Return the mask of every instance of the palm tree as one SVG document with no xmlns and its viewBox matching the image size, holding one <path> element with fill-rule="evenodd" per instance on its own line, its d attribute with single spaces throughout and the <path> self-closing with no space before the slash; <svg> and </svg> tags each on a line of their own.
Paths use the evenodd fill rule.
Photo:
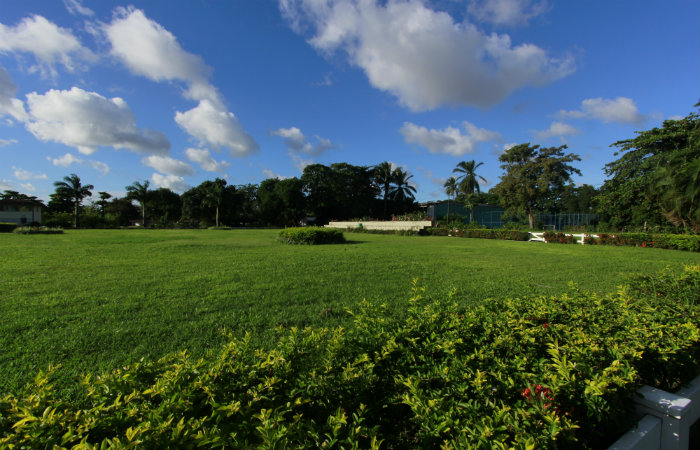
<svg viewBox="0 0 700 450">
<path fill-rule="evenodd" d="M 202 200 L 202 205 L 209 207 L 215 207 L 216 209 L 215 223 L 217 228 L 219 227 L 219 209 L 221 205 L 223 198 L 224 187 L 226 186 L 226 181 L 222 179 L 218 178 L 214 181 L 209 183 L 206 187 L 204 198 Z"/>
<path fill-rule="evenodd" d="M 415 198 L 416 188 L 408 183 L 413 176 L 407 172 L 400 168 L 396 168 L 393 173 L 394 178 L 393 182 L 395 185 L 391 189 L 389 194 L 393 201 L 399 204 L 404 203 L 407 199 L 414 200 Z"/>
<path fill-rule="evenodd" d="M 379 186 L 383 193 L 384 213 L 384 217 L 387 218 L 387 210 L 389 195 L 391 184 L 394 180 L 394 172 L 391 163 L 386 161 L 374 166 L 373 173 L 374 182 Z"/>
<path fill-rule="evenodd" d="M 451 196 L 455 195 L 457 191 L 458 187 L 458 183 L 456 178 L 452 176 L 446 180 L 444 185 L 445 191 L 448 196 L 447 222 L 449 224 L 450 200 Z"/>
<path fill-rule="evenodd" d="M 107 192 L 101 191 L 98 194 L 101 200 L 96 203 L 101 207 L 101 214 L 103 221 L 105 217 L 105 209 L 107 204 L 107 200 L 111 198 L 113 196 Z"/>
<path fill-rule="evenodd" d="M 62 197 L 70 200 L 74 205 L 74 226 L 77 230 L 79 226 L 79 207 L 83 199 L 92 195 L 91 191 L 95 187 L 92 185 L 82 185 L 79 177 L 75 174 L 71 174 L 63 178 L 64 181 L 60 181 L 54 182 L 57 194 Z"/>
<path fill-rule="evenodd" d="M 480 194 L 479 178 L 486 183 L 486 179 L 476 173 L 476 169 L 484 163 L 481 162 L 477 164 L 474 160 L 470 161 L 461 161 L 452 172 L 462 174 L 457 179 L 459 182 L 459 190 L 465 197 L 465 206 L 470 209 L 470 224 L 473 220 L 474 194 Z"/>
<path fill-rule="evenodd" d="M 135 182 L 131 185 L 126 187 L 127 194 L 126 198 L 129 200 L 137 200 L 141 206 L 142 214 L 142 226 L 145 226 L 145 205 L 147 200 L 149 196 L 149 189 L 150 183 L 147 179 L 143 184 L 139 182 Z"/>
</svg>

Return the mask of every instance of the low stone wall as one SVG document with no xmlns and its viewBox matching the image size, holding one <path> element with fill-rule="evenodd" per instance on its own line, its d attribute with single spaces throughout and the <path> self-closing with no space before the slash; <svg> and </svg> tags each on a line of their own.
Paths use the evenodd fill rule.
<svg viewBox="0 0 700 450">
<path fill-rule="evenodd" d="M 369 221 L 365 222 L 331 222 L 324 227 L 344 229 L 353 228 L 357 228 L 361 226 L 368 230 L 382 230 L 386 231 L 405 230 L 418 231 L 424 228 L 432 226 L 432 221 Z"/>
</svg>

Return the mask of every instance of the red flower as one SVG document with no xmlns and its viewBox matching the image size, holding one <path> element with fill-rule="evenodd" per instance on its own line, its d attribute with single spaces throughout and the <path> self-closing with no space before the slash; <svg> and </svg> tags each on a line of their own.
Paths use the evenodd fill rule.
<svg viewBox="0 0 700 450">
<path fill-rule="evenodd" d="M 547 328 L 549 327 L 549 323 L 547 322 L 543 324 L 542 327 L 546 329 Z"/>
</svg>

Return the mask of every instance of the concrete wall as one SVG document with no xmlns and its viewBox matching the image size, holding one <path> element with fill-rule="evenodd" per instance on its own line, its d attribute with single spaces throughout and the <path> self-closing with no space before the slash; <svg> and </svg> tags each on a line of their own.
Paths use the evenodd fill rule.
<svg viewBox="0 0 700 450">
<path fill-rule="evenodd" d="M 384 230 L 388 231 L 397 230 L 408 230 L 417 231 L 423 229 L 423 228 L 432 226 L 432 221 L 368 221 L 366 222 L 331 222 L 324 227 L 344 229 L 353 228 L 358 228 L 361 224 L 364 229 L 371 230 Z"/>
</svg>

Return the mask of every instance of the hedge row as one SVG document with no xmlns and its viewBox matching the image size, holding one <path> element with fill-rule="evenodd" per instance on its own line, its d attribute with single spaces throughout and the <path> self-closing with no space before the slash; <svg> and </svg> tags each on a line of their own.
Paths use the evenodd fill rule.
<svg viewBox="0 0 700 450">
<path fill-rule="evenodd" d="M 9 233 L 13 231 L 18 225 L 15 223 L 10 223 L 0 222 L 0 233 Z"/>
<path fill-rule="evenodd" d="M 597 238 L 585 234 L 584 244 L 599 245 L 632 246 L 683 250 L 687 251 L 700 252 L 700 235 L 655 234 L 641 233 L 627 233 L 613 234 L 599 233 Z"/>
<path fill-rule="evenodd" d="M 632 296 L 628 289 L 604 296 L 572 291 L 569 295 L 491 301 L 462 310 L 454 297 L 429 299 L 414 281 L 413 293 L 406 306 L 406 318 L 399 320 L 389 315 L 383 307 L 364 301 L 351 311 L 355 321 L 347 328 L 280 329 L 278 341 L 268 349 L 252 348 L 249 335 L 236 339 L 202 359 L 193 359 L 185 352 L 168 356 L 154 362 L 144 361 L 99 376 L 83 378 L 84 393 L 72 402 L 61 398 L 52 389 L 50 372 L 38 375 L 25 394 L 0 398 L 0 448 L 42 448 L 123 449 L 127 448 L 336 449 L 484 449 L 501 448 L 574 449 L 606 446 L 634 421 L 630 400 L 641 383 L 672 390 L 698 373 L 700 337 L 698 309 L 671 296 Z M 696 282 L 700 274 L 697 267 L 688 269 Z"/>
<path fill-rule="evenodd" d="M 293 228 L 285 228 L 279 232 L 278 239 L 282 242 L 290 244 L 304 244 L 308 245 L 325 244 L 334 244 L 346 242 L 342 231 L 337 229 L 316 227 L 297 227 Z"/>
<path fill-rule="evenodd" d="M 427 234 L 438 236 L 453 236 L 469 238 L 495 239 L 508 240 L 527 241 L 529 238 L 529 233 L 526 231 L 511 230 L 495 229 L 455 229 L 439 228 L 426 228 Z"/>
<path fill-rule="evenodd" d="M 61 228 L 50 228 L 38 226 L 22 226 L 14 229 L 13 232 L 17 234 L 61 234 L 65 231 Z"/>
<path fill-rule="evenodd" d="M 561 232 L 544 231 L 543 237 L 547 243 L 573 243 L 573 244 L 577 243 L 577 239 L 574 236 L 565 234 Z"/>
</svg>

